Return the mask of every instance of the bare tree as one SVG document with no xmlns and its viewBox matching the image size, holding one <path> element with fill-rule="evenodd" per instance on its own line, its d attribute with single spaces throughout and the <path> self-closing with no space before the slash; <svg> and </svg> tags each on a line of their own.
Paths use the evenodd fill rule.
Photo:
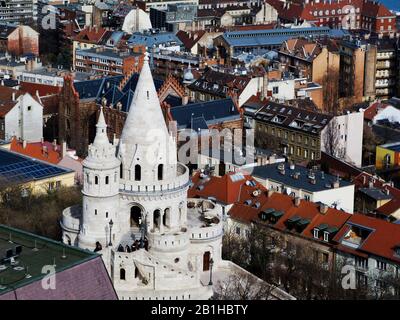
<svg viewBox="0 0 400 320">
<path fill-rule="evenodd" d="M 332 119 L 326 126 L 323 131 L 323 146 L 326 153 L 337 158 L 341 159 L 345 156 L 345 151 L 341 143 L 340 142 L 340 132 L 338 126 L 338 124 L 336 118 L 332 118 Z"/>
<path fill-rule="evenodd" d="M 275 288 L 274 286 L 267 283 L 247 272 L 237 270 L 234 274 L 229 275 L 227 279 L 218 283 L 214 298 L 217 300 L 269 300 L 273 298 L 272 293 Z"/>
</svg>

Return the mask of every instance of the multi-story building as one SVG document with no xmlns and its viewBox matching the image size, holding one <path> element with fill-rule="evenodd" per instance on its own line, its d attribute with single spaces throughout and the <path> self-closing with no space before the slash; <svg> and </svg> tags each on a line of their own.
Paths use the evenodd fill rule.
<svg viewBox="0 0 400 320">
<path fill-rule="evenodd" d="M 298 77 L 305 77 L 309 81 L 319 84 L 322 88 L 323 92 L 322 99 L 317 105 L 324 111 L 337 112 L 338 108 L 337 102 L 338 98 L 339 82 L 340 57 L 336 44 L 332 41 L 325 41 L 325 43 L 317 41 L 312 41 L 300 38 L 301 39 L 291 39 L 284 42 L 279 51 L 279 58 L 282 68 Z"/>
<path fill-rule="evenodd" d="M 243 105 L 245 110 L 244 119 L 245 126 L 255 130 L 255 143 L 257 147 L 272 149 L 282 153 L 295 162 L 306 162 L 320 159 L 322 150 L 347 161 L 351 162 L 358 166 L 361 166 L 361 154 L 363 123 L 363 116 L 361 112 L 348 113 L 334 117 L 331 115 L 312 110 L 304 109 L 288 105 L 280 104 L 267 100 L 257 102 L 251 99 Z"/>
<path fill-rule="evenodd" d="M 352 213 L 354 208 L 354 184 L 318 170 L 308 169 L 305 167 L 287 163 L 282 163 L 278 164 L 271 164 L 252 168 L 251 173 L 254 178 L 266 188 L 273 191 L 287 194 L 293 197 L 298 197 L 313 202 L 320 202 L 333 207 Z"/>
<path fill-rule="evenodd" d="M 251 30 L 228 31 L 214 39 L 214 45 L 219 51 L 222 58 L 231 58 L 241 54 L 244 52 L 250 52 L 257 55 L 263 54 L 270 50 L 280 48 L 285 41 L 292 38 L 304 37 L 317 39 L 316 38 L 330 37 L 333 38 L 341 38 L 346 35 L 346 31 L 337 29 L 331 29 L 328 27 L 301 27 L 297 28 L 281 28 L 262 30 Z"/>
<path fill-rule="evenodd" d="M 37 12 L 36 11 L 36 0 L 5 0 L 1 2 L 0 11 L 0 22 L 11 23 L 16 23 L 21 24 L 32 23 L 36 17 Z"/>
<path fill-rule="evenodd" d="M 150 15 L 151 23 L 153 28 L 175 33 L 179 30 L 185 30 L 191 27 L 193 23 L 197 16 L 197 5 L 182 4 L 168 5 L 166 10 L 163 10 L 151 8 L 150 11 Z"/>
<path fill-rule="evenodd" d="M 147 12 L 150 12 L 150 9 L 163 10 L 167 10 L 169 5 L 179 5 L 184 4 L 197 6 L 199 4 L 199 0 L 136 0 L 135 3 L 138 7 Z"/>
<path fill-rule="evenodd" d="M 395 34 L 396 30 L 396 15 L 379 2 L 371 0 L 342 0 L 338 1 L 322 0 L 306 0 L 294 1 L 286 0 L 282 1 L 278 0 L 267 0 L 267 2 L 275 8 L 278 12 L 279 17 L 282 22 L 294 22 L 298 23 L 304 21 L 312 23 L 318 26 L 328 26 L 334 28 L 354 29 L 363 30 L 370 32 L 385 34 Z"/>
<path fill-rule="evenodd" d="M 143 54 L 138 52 L 123 51 L 119 51 L 116 49 L 109 49 L 101 47 L 83 50 L 76 50 L 75 55 L 75 64 L 74 69 L 79 72 L 95 73 L 111 75 L 111 76 L 120 75 L 127 75 L 133 72 L 138 72 L 141 68 L 143 61 Z"/>
<path fill-rule="evenodd" d="M 31 27 L 22 25 L 18 26 L 11 26 L 4 24 L 6 25 L 0 25 L 0 51 L 7 52 L 12 55 L 17 56 L 25 55 L 30 54 L 37 56 L 39 55 L 39 33 L 32 29 Z"/>
<path fill-rule="evenodd" d="M 201 63 L 199 56 L 184 52 L 171 51 L 167 50 L 158 50 L 151 53 L 151 65 L 153 73 L 163 78 L 167 78 L 168 74 L 173 74 L 178 77 L 182 79 L 189 68 L 199 68 Z"/>
</svg>

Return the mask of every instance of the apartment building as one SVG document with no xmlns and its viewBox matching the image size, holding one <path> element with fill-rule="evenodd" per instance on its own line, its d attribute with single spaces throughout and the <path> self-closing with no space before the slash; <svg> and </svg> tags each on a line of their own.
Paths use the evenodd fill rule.
<svg viewBox="0 0 400 320">
<path fill-rule="evenodd" d="M 0 8 L 0 23 L 9 23 L 26 24 L 31 22 L 35 20 L 37 16 L 37 10 L 36 6 L 37 0 L 2 0 Z"/>
</svg>

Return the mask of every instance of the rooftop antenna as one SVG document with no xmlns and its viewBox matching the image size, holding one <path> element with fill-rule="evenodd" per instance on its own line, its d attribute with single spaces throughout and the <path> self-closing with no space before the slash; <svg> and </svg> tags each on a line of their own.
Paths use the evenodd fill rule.
<svg viewBox="0 0 400 320">
<path fill-rule="evenodd" d="M 38 251 L 37 245 L 37 241 L 35 239 L 34 244 L 34 248 L 32 250 L 36 252 L 37 251 Z"/>
<path fill-rule="evenodd" d="M 56 259 L 57 258 L 53 257 L 53 265 L 55 268 L 56 264 Z"/>
<path fill-rule="evenodd" d="M 25 268 L 25 278 L 31 278 L 32 277 L 29 273 L 29 268 L 27 265 Z"/>
<path fill-rule="evenodd" d="M 9 236 L 9 243 L 13 243 L 12 239 L 12 235 L 10 231 Z"/>
<path fill-rule="evenodd" d="M 67 257 L 65 253 L 65 248 L 63 248 L 63 253 L 61 257 L 62 259 L 66 259 Z"/>
</svg>

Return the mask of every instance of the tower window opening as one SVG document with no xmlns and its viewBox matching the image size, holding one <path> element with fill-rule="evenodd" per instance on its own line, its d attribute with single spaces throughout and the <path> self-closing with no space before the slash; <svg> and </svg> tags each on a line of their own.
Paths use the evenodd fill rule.
<svg viewBox="0 0 400 320">
<path fill-rule="evenodd" d="M 120 178 L 123 179 L 123 165 L 121 162 L 120 169 Z"/>
<path fill-rule="evenodd" d="M 95 209 L 95 215 L 97 215 L 97 209 Z"/>
<path fill-rule="evenodd" d="M 105 184 L 108 185 L 109 183 L 109 176 L 106 176 L 105 179 Z"/>
<path fill-rule="evenodd" d="M 163 164 L 159 164 L 158 167 L 158 180 L 163 180 Z"/>
<path fill-rule="evenodd" d="M 160 222 L 161 214 L 160 209 L 159 211 L 158 209 L 153 212 L 153 223 L 154 229 L 159 228 L 160 228 Z"/>
<path fill-rule="evenodd" d="M 147 91 L 147 98 L 149 101 L 149 91 Z"/>
<path fill-rule="evenodd" d="M 139 165 L 135 165 L 135 181 L 140 181 L 141 179 L 141 166 Z"/>
<path fill-rule="evenodd" d="M 126 280 L 126 274 L 125 269 L 121 268 L 120 271 L 120 280 Z"/>
<path fill-rule="evenodd" d="M 106 218 L 108 218 L 108 212 L 106 212 Z"/>
<path fill-rule="evenodd" d="M 95 184 L 98 185 L 99 183 L 99 177 L 97 176 L 95 176 Z"/>
</svg>

